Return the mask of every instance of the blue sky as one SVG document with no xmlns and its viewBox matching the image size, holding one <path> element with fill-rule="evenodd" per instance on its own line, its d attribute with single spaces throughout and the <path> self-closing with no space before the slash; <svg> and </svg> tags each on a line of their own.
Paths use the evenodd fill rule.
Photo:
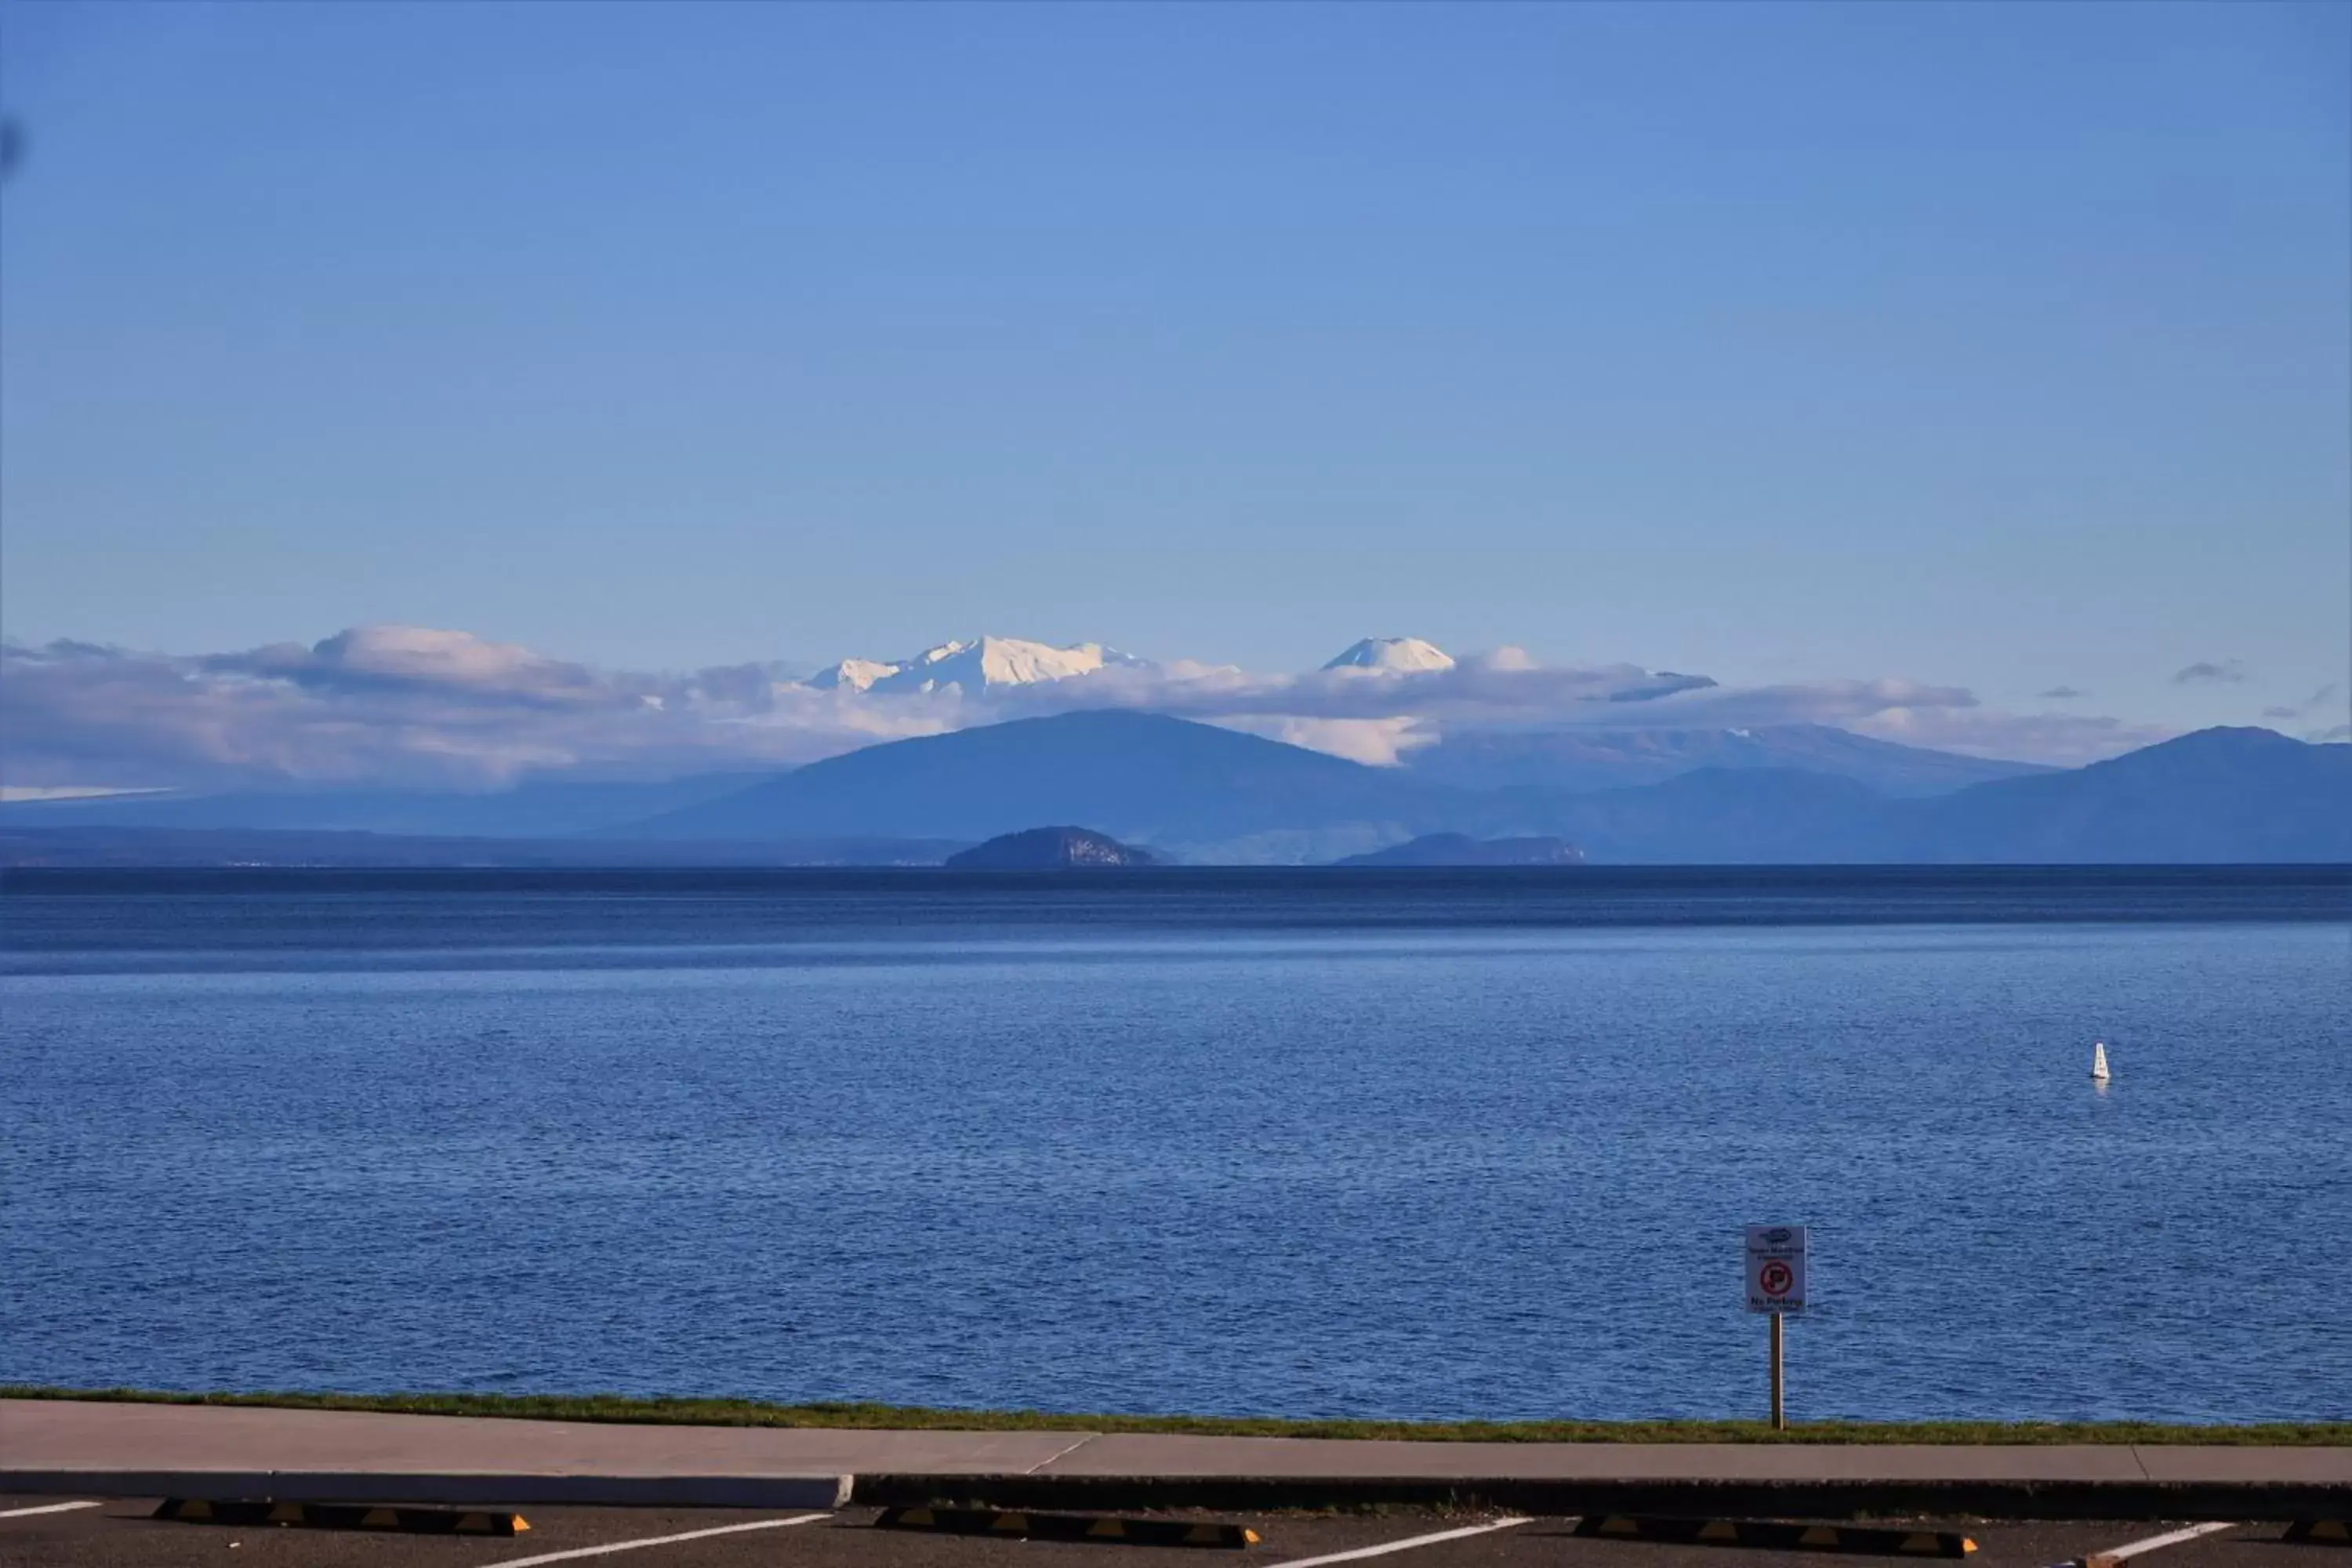
<svg viewBox="0 0 2352 1568">
<path fill-rule="evenodd" d="M 12 0 L 0 15 L 0 100 L 27 132 L 0 228 L 0 620 L 20 643 L 69 637 L 189 655 L 313 639 L 371 621 L 458 628 L 564 658 L 639 669 L 896 654 L 979 629 L 1282 670 L 1311 667 L 1361 635 L 1411 632 L 1460 651 L 1513 643 L 1548 664 L 1633 661 L 1742 683 L 1895 679 L 1968 687 L 1985 705 L 2174 726 L 2237 721 L 2337 689 L 2293 729 L 2341 722 L 2352 605 L 2352 7 L 2332 4 L 1906 5 L 73 5 Z"/>
</svg>

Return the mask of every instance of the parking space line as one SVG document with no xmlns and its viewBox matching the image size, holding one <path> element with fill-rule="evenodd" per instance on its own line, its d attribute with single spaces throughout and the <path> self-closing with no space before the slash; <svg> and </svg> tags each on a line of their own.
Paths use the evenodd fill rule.
<svg viewBox="0 0 2352 1568">
<path fill-rule="evenodd" d="M 93 1500 L 78 1500 L 47 1505 L 21 1508 L 0 1511 L 0 1519 L 5 1519 L 62 1512 L 103 1507 L 103 1502 Z"/>
<path fill-rule="evenodd" d="M 1482 1524 L 1420 1536 L 1355 1550 L 1274 1564 L 1271 1568 L 1319 1568 L 1323 1565 L 1356 1561 L 1465 1538 L 1528 1523 L 1529 1519 L 1514 1517 Z"/>
<path fill-rule="evenodd" d="M 760 1521 L 657 1537 L 619 1542 L 506 1561 L 490 1568 L 534 1568 L 538 1565 L 605 1555 L 725 1535 L 799 1525 L 834 1517 L 822 1512 L 781 1519 Z"/>
<path fill-rule="evenodd" d="M 2179 1530 L 2103 1551 L 2091 1552 L 2079 1561 L 2083 1568 L 2116 1568 L 2137 1556 L 2235 1528 L 2235 1521 L 2215 1521 L 2197 1524 Z"/>
</svg>

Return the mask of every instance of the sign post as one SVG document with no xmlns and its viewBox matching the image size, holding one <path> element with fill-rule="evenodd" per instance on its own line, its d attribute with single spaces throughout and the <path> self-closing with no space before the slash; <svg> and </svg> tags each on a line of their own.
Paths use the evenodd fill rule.
<svg viewBox="0 0 2352 1568">
<path fill-rule="evenodd" d="M 1777 1311 L 1770 1315 L 1770 1399 L 1772 1428 L 1777 1431 L 1786 1429 L 1785 1396 L 1784 1317 Z"/>
<path fill-rule="evenodd" d="M 1770 1380 L 1772 1428 L 1785 1430 L 1784 1314 L 1801 1314 L 1806 1309 L 1807 1227 L 1800 1226 L 1751 1226 L 1746 1231 L 1747 1310 L 1770 1314 Z"/>
</svg>

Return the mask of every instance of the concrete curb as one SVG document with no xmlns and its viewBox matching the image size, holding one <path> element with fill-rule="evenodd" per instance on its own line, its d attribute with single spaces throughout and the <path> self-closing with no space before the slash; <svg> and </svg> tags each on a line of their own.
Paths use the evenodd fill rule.
<svg viewBox="0 0 2352 1568">
<path fill-rule="evenodd" d="M 148 1517 L 157 1521 L 240 1528 L 282 1526 L 303 1529 L 437 1535 L 466 1535 L 509 1538 L 530 1528 L 527 1521 L 511 1510 L 425 1508 L 377 1504 L 167 1499 Z"/>
<path fill-rule="evenodd" d="M 645 1506 L 801 1510 L 838 1509 L 849 1500 L 855 1480 L 847 1476 L 631 1476 L 534 1473 L 223 1470 L 0 1469 L 0 1491 L 33 1495 L 69 1494 L 94 1497 L 174 1497 L 209 1500 L 378 1504 Z"/>
<path fill-rule="evenodd" d="M 93 1497 L 164 1497 L 374 1504 L 637 1506 L 829 1510 L 852 1503 L 881 1507 L 956 1506 L 1096 1512 L 1190 1509 L 1237 1511 L 1381 1507 L 1486 1507 L 1549 1517 L 1613 1514 L 1767 1519 L 1969 1518 L 2049 1521 L 2226 1519 L 2265 1522 L 2341 1518 L 2352 1510 L 2352 1482 L 1996 1480 L 1992 1479 L 1626 1480 L 1527 1478 L 1324 1477 L 1006 1474 L 718 1475 L 65 1468 L 0 1468 L 0 1493 Z"/>
<path fill-rule="evenodd" d="M 1486 1507 L 1546 1518 L 1601 1514 L 1825 1520 L 1880 1518 L 1971 1518 L 2044 1521 L 2221 1519 L 2267 1522 L 2341 1515 L 2352 1503 L 2352 1483 L 1969 1480 L 1637 1480 L 1449 1478 L 860 1474 L 852 1500 L 873 1507 L 939 1505 L 1093 1511 L 1201 1509 L 1223 1511 L 1379 1507 Z"/>
<path fill-rule="evenodd" d="M 1257 1532 L 1238 1524 L 1172 1519 L 1141 1519 L 1076 1514 L 917 1507 L 884 1509 L 873 1522 L 874 1528 L 994 1538 L 1238 1550 L 1259 1542 Z"/>
</svg>

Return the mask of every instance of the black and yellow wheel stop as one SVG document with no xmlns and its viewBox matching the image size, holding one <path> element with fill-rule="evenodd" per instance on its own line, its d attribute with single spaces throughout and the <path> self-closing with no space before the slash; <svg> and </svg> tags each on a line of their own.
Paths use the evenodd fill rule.
<svg viewBox="0 0 2352 1568">
<path fill-rule="evenodd" d="M 1234 1524 L 940 1507 L 887 1508 L 875 1521 L 876 1528 L 1011 1538 L 1184 1547 L 1238 1549 L 1258 1543 L 1256 1531 Z"/>
<path fill-rule="evenodd" d="M 1977 1550 L 1974 1541 L 1952 1532 L 1780 1521 L 1623 1515 L 1596 1515 L 1580 1519 L 1573 1532 L 1576 1536 L 1690 1545 L 1712 1545 L 1786 1551 L 1805 1551 L 1919 1557 L 1964 1558 Z"/>
<path fill-rule="evenodd" d="M 285 1502 L 167 1499 L 150 1516 L 157 1520 L 242 1526 L 276 1525 L 298 1528 L 510 1537 L 531 1527 L 517 1513 L 496 1510 Z"/>
</svg>

